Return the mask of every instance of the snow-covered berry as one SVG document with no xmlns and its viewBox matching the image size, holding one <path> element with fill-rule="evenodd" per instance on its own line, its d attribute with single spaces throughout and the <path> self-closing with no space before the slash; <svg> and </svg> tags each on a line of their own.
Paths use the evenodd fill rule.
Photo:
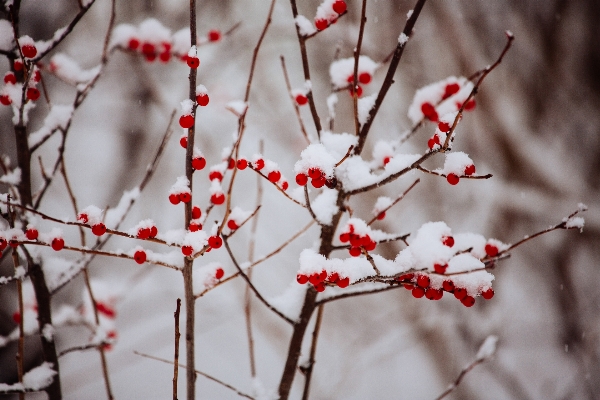
<svg viewBox="0 0 600 400">
<path fill-rule="evenodd" d="M 493 289 L 492 288 L 488 288 L 487 290 L 481 292 L 482 297 L 487 300 L 491 299 L 494 295 L 495 293 Z"/>
<path fill-rule="evenodd" d="M 7 84 L 16 84 L 16 78 L 15 74 L 10 71 L 6 73 L 4 77 L 4 82 Z"/>
<path fill-rule="evenodd" d="M 279 181 L 281 177 L 281 173 L 278 171 L 277 170 L 269 172 L 268 177 L 269 181 L 273 183 L 275 183 Z"/>
<path fill-rule="evenodd" d="M 208 105 L 210 100 L 208 94 L 204 93 L 202 94 L 198 94 L 196 97 L 196 101 L 198 104 L 198 105 L 203 107 Z"/>
<path fill-rule="evenodd" d="M 295 96 L 295 100 L 297 104 L 301 106 L 307 104 L 308 102 L 308 97 L 304 94 L 298 94 Z"/>
<path fill-rule="evenodd" d="M 237 160 L 237 167 L 239 170 L 243 170 L 247 168 L 248 164 L 247 160 L 242 158 L 241 158 Z"/>
<path fill-rule="evenodd" d="M 31 87 L 27 89 L 26 94 L 27 99 L 32 101 L 36 101 L 38 100 L 40 96 L 40 92 L 37 88 Z"/>
<path fill-rule="evenodd" d="M 211 196 L 210 200 L 213 204 L 217 205 L 220 205 L 224 203 L 225 199 L 225 195 L 222 193 L 216 193 L 212 195 Z"/>
<path fill-rule="evenodd" d="M 22 49 L 23 56 L 27 58 L 34 58 L 37 54 L 37 50 L 35 46 L 36 45 L 28 44 L 23 46 L 22 45 L 21 51 Z"/>
<path fill-rule="evenodd" d="M 185 114 L 187 115 L 182 115 L 179 120 L 179 123 L 182 128 L 187 129 L 191 128 L 194 124 L 194 117 L 190 114 Z"/>
<path fill-rule="evenodd" d="M 170 204 L 176 205 L 180 203 L 180 198 L 178 194 L 172 194 L 170 195 L 169 196 L 169 201 L 172 203 Z"/>
<path fill-rule="evenodd" d="M 436 122 L 437 122 L 439 118 L 437 112 L 435 108 L 431 103 L 427 102 L 426 102 L 421 105 L 421 110 L 424 116 L 431 121 Z"/>
<path fill-rule="evenodd" d="M 198 68 L 200 64 L 200 59 L 199 61 L 198 57 L 192 56 L 188 56 L 186 60 L 187 65 L 191 68 L 193 69 L 197 69 Z"/>
<path fill-rule="evenodd" d="M 238 229 L 239 227 L 236 222 L 235 220 L 229 220 L 227 223 L 228 228 L 232 230 L 233 231 Z"/>
<path fill-rule="evenodd" d="M 191 246 L 185 245 L 187 246 L 182 246 L 181 250 L 183 255 L 187 256 L 191 256 L 193 253 L 193 247 Z"/>
<path fill-rule="evenodd" d="M 485 250 L 486 254 L 490 257 L 494 257 L 498 255 L 499 251 L 498 247 L 492 244 L 489 243 L 485 245 Z"/>
<path fill-rule="evenodd" d="M 464 172 L 465 175 L 470 176 L 474 174 L 475 174 L 476 170 L 475 166 L 473 164 L 469 164 L 471 165 L 466 166 Z"/>
<path fill-rule="evenodd" d="M 8 95 L 4 94 L 2 95 L 0 95 L 0 103 L 3 105 L 7 106 L 11 104 L 12 102 L 12 100 Z"/>
<path fill-rule="evenodd" d="M 51 246 L 53 250 L 58 251 L 62 250 L 64 247 L 64 239 L 60 238 L 54 238 L 51 243 Z"/>
<path fill-rule="evenodd" d="M 207 36 L 209 41 L 214 42 L 219 41 L 221 38 L 221 34 L 219 30 L 214 29 L 209 31 Z"/>
</svg>

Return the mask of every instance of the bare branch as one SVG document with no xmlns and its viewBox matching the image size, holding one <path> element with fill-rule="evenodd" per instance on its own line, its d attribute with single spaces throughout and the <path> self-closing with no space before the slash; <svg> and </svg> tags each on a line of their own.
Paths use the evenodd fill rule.
<svg viewBox="0 0 600 400">
<path fill-rule="evenodd" d="M 415 187 L 420 181 L 420 179 L 416 179 L 411 185 L 408 189 L 407 189 L 397 198 L 387 207 L 379 212 L 379 215 L 375 216 L 369 221 L 367 225 L 370 225 L 376 221 L 381 213 L 385 213 L 386 212 L 405 197 L 407 193 Z"/>
<path fill-rule="evenodd" d="M 310 144 L 310 140 L 307 133 L 301 116 L 299 107 L 292 95 L 292 89 L 286 67 L 285 62 L 283 55 L 280 55 L 280 58 L 285 81 L 287 90 L 288 90 L 288 94 L 290 98 L 298 120 L 299 122 L 301 131 L 307 142 Z"/>
</svg>

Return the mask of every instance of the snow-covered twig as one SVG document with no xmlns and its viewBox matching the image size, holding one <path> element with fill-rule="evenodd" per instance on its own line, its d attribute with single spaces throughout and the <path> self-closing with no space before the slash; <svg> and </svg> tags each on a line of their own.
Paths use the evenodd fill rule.
<svg viewBox="0 0 600 400">
<path fill-rule="evenodd" d="M 492 174 L 480 175 L 463 175 L 465 174 L 457 176 L 461 179 L 488 179 L 493 177 L 493 175 Z M 447 174 L 442 173 L 427 169 L 419 165 L 415 168 L 417 169 L 425 173 L 426 173 L 446 178 Z"/>
<path fill-rule="evenodd" d="M 379 210 L 379 214 L 387 212 L 390 209 L 396 204 L 404 198 L 420 181 L 420 179 L 416 179 L 408 188 L 388 206 L 385 208 L 381 210 Z M 371 219 L 371 220 L 366 224 L 370 226 L 372 224 L 378 219 L 378 215 L 377 215 Z M 381 243 L 383 242 L 378 242 Z"/>
</svg>

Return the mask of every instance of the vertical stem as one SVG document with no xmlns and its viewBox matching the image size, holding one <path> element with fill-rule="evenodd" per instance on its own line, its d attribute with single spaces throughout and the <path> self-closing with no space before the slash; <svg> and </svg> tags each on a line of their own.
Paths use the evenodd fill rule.
<svg viewBox="0 0 600 400">
<path fill-rule="evenodd" d="M 179 364 L 179 343 L 180 339 L 179 320 L 180 315 L 181 299 L 178 298 L 177 301 L 176 310 L 174 314 L 175 324 L 175 337 L 174 364 L 173 393 L 173 400 L 178 400 L 177 393 L 178 374 Z"/>
<path fill-rule="evenodd" d="M 313 368 L 315 361 L 315 357 L 318 339 L 319 334 L 324 310 L 324 305 L 320 305 L 317 311 L 317 315 L 313 332 L 309 360 L 308 364 L 305 371 L 305 382 L 303 395 L 301 400 L 308 400 L 310 391 L 310 386 Z"/>
<path fill-rule="evenodd" d="M 19 382 L 23 383 L 24 365 L 24 309 L 23 298 L 22 283 L 21 278 L 17 280 L 18 303 L 20 316 L 19 325 L 19 336 L 17 353 L 16 357 L 17 363 L 17 369 Z M 13 262 L 15 269 L 19 266 L 18 258 L 18 254 L 16 249 L 13 249 L 12 254 Z M 24 393 L 19 393 L 19 399 L 24 400 L 25 396 Z"/>
<path fill-rule="evenodd" d="M 183 273 L 186 317 L 186 330 L 185 334 L 186 342 L 186 374 L 187 400 L 195 400 L 195 383 L 196 379 L 195 368 L 195 345 L 194 341 L 195 323 L 195 300 L 193 292 L 193 281 L 192 274 L 193 260 L 186 257 L 184 261 Z M 188 136 L 185 161 L 185 166 L 186 176 L 189 182 L 190 192 L 193 188 L 193 169 L 191 163 L 194 145 L 195 123 L 188 131 Z M 191 46 L 195 46 L 197 42 L 196 17 L 196 0 L 190 0 L 190 38 Z M 197 106 L 195 102 L 196 79 L 197 75 L 196 69 L 190 68 L 189 79 L 189 98 L 194 104 L 193 111 L 194 121 L 196 117 Z M 184 204 L 185 212 L 185 229 L 187 229 L 192 218 L 192 201 Z"/>
</svg>

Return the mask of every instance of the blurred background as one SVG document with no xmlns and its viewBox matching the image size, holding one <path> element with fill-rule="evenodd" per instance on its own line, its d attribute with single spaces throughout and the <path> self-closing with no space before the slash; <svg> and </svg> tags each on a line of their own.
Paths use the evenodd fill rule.
<svg viewBox="0 0 600 400">
<path fill-rule="evenodd" d="M 589 206 L 584 231 L 555 231 L 518 248 L 494 270 L 496 297 L 467 309 L 450 296 L 437 302 L 415 299 L 403 289 L 330 303 L 325 308 L 311 390 L 314 399 L 436 398 L 474 358 L 480 344 L 490 333 L 500 337 L 495 358 L 470 372 L 450 399 L 600 399 L 600 274 L 597 267 L 600 260 L 600 46 L 600 6 L 597 1 L 429 1 L 424 7 L 383 106 L 374 123 L 364 154 L 368 157 L 376 140 L 396 140 L 411 125 L 406 113 L 416 89 L 451 75 L 468 76 L 496 60 L 505 43 L 504 30 L 511 30 L 517 38 L 501 65 L 487 77 L 477 97 L 477 109 L 463 117 L 453 149 L 468 153 L 481 173 L 493 173 L 493 179 L 464 181 L 455 187 L 432 175 L 412 174 L 370 194 L 353 197 L 352 205 L 358 215 L 367 220 L 377 195 L 397 196 L 419 175 L 422 182 L 375 227 L 393 232 L 412 233 L 425 222 L 443 220 L 456 232 L 475 232 L 510 243 L 559 222 L 582 202 Z M 76 115 L 66 144 L 66 166 L 80 206 L 115 207 L 124 190 L 138 186 L 166 129 L 170 114 L 187 95 L 187 67 L 179 61 L 149 63 L 128 53 L 114 52 L 97 86 Z M 135 351 L 172 359 L 174 301 L 183 295 L 182 277 L 172 270 L 113 259 L 97 258 L 89 269 L 93 279 L 104 282 L 120 293 L 117 309 L 118 341 L 107 357 L 115 398 L 168 398 L 171 394 L 172 366 L 138 356 Z M 203 37 L 211 28 L 225 31 L 240 21 L 240 27 L 220 42 L 200 47 L 198 81 L 208 87 L 211 105 L 198 110 L 198 143 L 210 165 L 220 162 L 222 148 L 231 145 L 238 119 L 224 107 L 228 101 L 243 99 L 253 50 L 267 15 L 268 1 L 207 0 L 198 2 L 198 34 Z M 264 141 L 264 157 L 278 162 L 284 175 L 293 183 L 293 165 L 306 145 L 286 91 L 279 56 L 284 55 L 293 87 L 302 86 L 304 76 L 289 2 L 279 0 L 259 57 L 251 94 L 241 155 L 252 156 Z M 233 281 L 197 300 L 197 368 L 250 393 L 252 389 L 243 308 L 244 282 Z M 184 152 L 178 144 L 181 129 L 177 126 L 157 172 L 123 225 L 126 230 L 144 218 L 152 218 L 162 232 L 183 226 L 183 212 L 168 203 L 167 190 L 184 171 Z M 335 55 L 350 57 L 357 40 L 361 2 L 350 0 L 346 17 L 307 43 L 313 88 L 321 120 L 327 117 L 326 97 L 332 92 L 327 70 Z M 258 376 L 267 393 L 277 389 L 292 329 L 257 302 L 252 301 Z M 266 185 L 256 235 L 256 258 L 268 253 L 310 221 L 309 214 Z M 362 53 L 379 62 L 394 49 L 413 1 L 370 0 Z M 89 69 L 99 63 L 111 4 L 99 0 L 58 49 Z M 97 351 L 68 354 L 60 359 L 63 391 L 67 399 L 106 398 Z M 253 270 L 257 287 L 268 297 L 279 296 L 295 280 L 299 252 L 319 240 L 315 226 L 284 251 Z M 22 4 L 21 31 L 37 40 L 48 39 L 77 13 L 77 1 L 27 1 Z M 118 3 L 117 23 L 137 24 L 154 17 L 174 32 L 189 25 L 188 2 L 132 0 Z M 57 178 L 40 209 L 58 218 L 75 218 L 61 178 Z M 246 210 L 255 208 L 257 180 L 252 170 L 239 172 L 233 202 Z M 0 335 L 6 335 L 16 327 L 11 317 L 17 306 L 14 284 L 0 289 Z M 9 108 L 0 110 L 0 150 L 15 162 L 14 136 Z M 53 104 L 71 104 L 75 90 L 46 73 L 44 81 Z M 335 132 L 353 131 L 351 98 L 343 92 L 339 94 Z M 0 348 L 0 382 L 14 382 L 16 344 Z M 197 383 L 198 399 L 237 398 L 234 393 L 199 376 Z M 82 303 L 83 282 L 79 276 L 56 296 L 53 305 Z M 57 342 L 59 350 L 87 341 L 86 331 L 76 327 L 59 328 Z M 432 127 L 422 128 L 400 151 L 408 153 L 424 152 Z M 231 240 L 239 261 L 248 259 L 250 229 L 245 227 Z M 223 248 L 195 261 L 198 266 L 220 261 L 227 275 L 236 271 Z M 194 182 L 195 199 L 204 210 L 209 201 L 207 174 L 201 172 Z M 53 165 L 59 140 L 56 136 L 37 151 L 44 165 Z M 26 371 L 40 362 L 37 338 L 28 339 Z M 30 131 L 38 129 L 50 108 L 42 101 L 31 114 Z M 299 12 L 312 20 L 319 1 L 308 0 L 299 3 Z M 364 89 L 367 95 L 379 90 L 387 64 Z M 378 245 L 379 253 L 392 259 L 402 247 L 398 244 Z M 0 266 L 1 275 L 13 275 L 12 261 L 5 255 Z M 304 379 L 297 373 L 291 398 L 300 398 Z M 113 239 L 108 248 L 128 250 L 132 243 Z M 307 107 L 301 109 L 308 131 L 315 132 Z M 78 231 L 65 229 L 66 242 L 78 242 Z M 34 173 L 34 189 L 42 184 L 39 168 Z M 442 157 L 428 161 L 427 167 L 436 168 Z M 9 69 L 6 59 L 0 63 L 3 72 Z M 42 222 L 41 231 L 54 226 Z M 75 260 L 76 253 L 60 255 Z M 181 375 L 180 394 L 186 388 Z"/>
</svg>

